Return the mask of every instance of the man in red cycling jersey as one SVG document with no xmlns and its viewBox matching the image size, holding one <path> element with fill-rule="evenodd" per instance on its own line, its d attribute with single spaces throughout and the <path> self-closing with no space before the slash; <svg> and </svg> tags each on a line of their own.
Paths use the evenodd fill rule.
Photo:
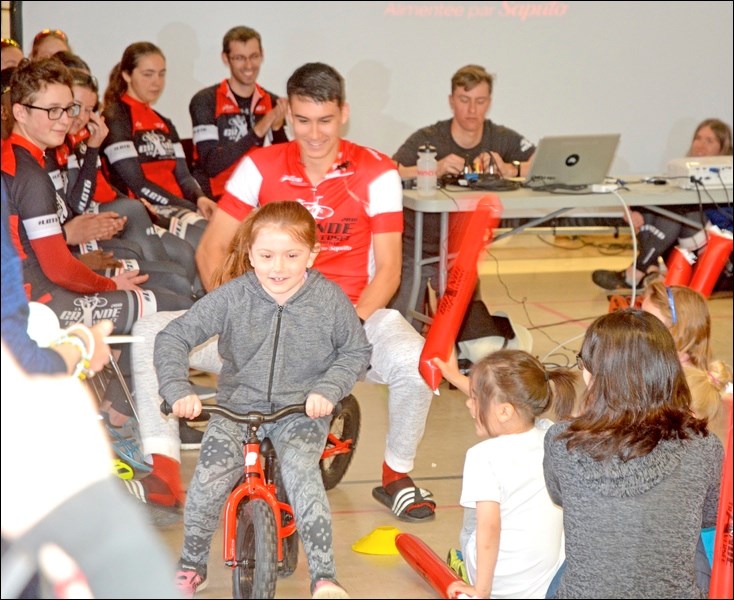
<svg viewBox="0 0 734 600">
<path fill-rule="evenodd" d="M 287 82 L 288 114 L 295 139 L 290 142 L 253 150 L 243 159 L 229 180 L 216 212 L 206 229 L 196 255 L 200 276 L 205 287 L 210 286 L 214 269 L 222 263 L 235 232 L 245 216 L 257 206 L 273 201 L 296 200 L 308 208 L 316 220 L 320 235 L 321 251 L 314 267 L 327 277 L 339 284 L 354 304 L 373 349 L 367 381 L 387 384 L 389 388 L 389 421 L 381 486 L 374 488 L 373 496 L 391 509 L 399 519 L 422 522 L 434 517 L 435 504 L 429 491 L 417 487 L 409 475 L 424 429 L 433 394 L 417 370 L 424 340 L 399 312 L 385 308 L 399 286 L 401 265 L 401 239 L 403 227 L 402 192 L 399 174 L 392 160 L 378 151 L 357 145 L 340 137 L 341 127 L 348 121 L 349 107 L 345 100 L 344 80 L 335 69 L 322 63 L 308 63 L 295 71 Z"/>
</svg>

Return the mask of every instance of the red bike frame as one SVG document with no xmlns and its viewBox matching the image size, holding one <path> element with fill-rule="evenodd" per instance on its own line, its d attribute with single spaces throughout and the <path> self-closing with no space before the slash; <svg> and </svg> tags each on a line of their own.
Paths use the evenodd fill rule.
<svg viewBox="0 0 734 600">
<path fill-rule="evenodd" d="M 288 503 L 280 502 L 277 498 L 275 484 L 266 480 L 261 458 L 260 446 L 261 442 L 245 443 L 243 447 L 245 462 L 245 480 L 234 488 L 229 495 L 225 505 L 224 514 L 224 560 L 226 565 L 232 567 L 236 566 L 236 536 L 237 516 L 239 505 L 244 498 L 259 498 L 267 502 L 276 517 L 275 521 L 278 539 L 278 560 L 283 561 L 283 547 L 282 540 L 291 535 L 297 530 L 292 508 Z M 282 526 L 282 516 L 284 512 L 291 516 L 287 526 Z"/>
</svg>

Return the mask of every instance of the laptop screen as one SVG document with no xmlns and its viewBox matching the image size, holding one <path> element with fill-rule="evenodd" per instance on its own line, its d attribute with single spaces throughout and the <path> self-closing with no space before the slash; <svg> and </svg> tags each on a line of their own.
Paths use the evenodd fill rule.
<svg viewBox="0 0 734 600">
<path fill-rule="evenodd" d="M 532 188 L 579 188 L 603 182 L 613 161 L 621 134 L 597 134 L 590 135 L 548 136 L 541 139 L 534 154 L 530 168 L 525 179 L 525 186 Z"/>
</svg>

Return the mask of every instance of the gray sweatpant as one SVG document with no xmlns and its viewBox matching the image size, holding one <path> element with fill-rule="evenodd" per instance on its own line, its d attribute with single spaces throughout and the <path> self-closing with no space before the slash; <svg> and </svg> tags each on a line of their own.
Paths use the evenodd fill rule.
<svg viewBox="0 0 734 600">
<path fill-rule="evenodd" d="M 330 418 L 312 419 L 304 415 L 292 415 L 272 424 L 266 424 L 260 430 L 260 437 L 269 437 L 273 444 L 280 464 L 283 483 L 290 503 L 293 508 L 298 532 L 302 540 L 312 582 L 322 579 L 336 580 L 333 549 L 331 514 L 319 467 L 319 462 L 329 429 Z M 215 414 L 211 419 L 204 436 L 198 462 L 187 495 L 184 516 L 184 540 L 180 561 L 205 572 L 208 561 L 212 538 L 218 527 L 221 513 L 229 493 L 242 475 L 244 467 L 242 447 L 246 426 L 234 423 Z"/>
<path fill-rule="evenodd" d="M 132 335 L 144 337 L 143 341 L 131 344 L 131 373 L 137 411 L 139 418 L 139 426 L 144 455 L 148 457 L 153 454 L 160 454 L 174 459 L 180 463 L 180 441 L 178 423 L 178 418 L 172 415 L 165 416 L 159 411 L 162 400 L 158 393 L 158 381 L 154 366 L 154 347 L 156 335 L 171 321 L 186 311 L 161 311 L 139 319 L 133 324 Z M 193 350 L 189 357 L 190 367 L 208 372 L 217 373 L 221 370 L 221 359 L 218 352 L 216 336 Z"/>
<path fill-rule="evenodd" d="M 367 337 L 373 348 L 370 366 L 365 381 L 388 385 L 388 430 L 386 438 L 385 462 L 397 472 L 411 472 L 418 447 L 422 438 L 432 398 L 432 392 L 420 374 L 418 368 L 424 339 L 397 310 L 381 309 L 372 314 L 364 326 Z M 158 394 L 158 382 L 153 363 L 155 335 L 182 312 L 159 312 L 138 320 L 133 327 L 133 334 L 143 336 L 146 340 L 132 345 L 131 366 L 137 406 L 139 412 L 141 437 L 145 454 L 162 454 L 180 461 L 178 427 L 175 417 L 164 418 L 159 411 L 161 399 Z M 218 374 L 222 366 L 217 350 L 216 337 L 194 349 L 190 356 L 190 367 Z"/>
</svg>

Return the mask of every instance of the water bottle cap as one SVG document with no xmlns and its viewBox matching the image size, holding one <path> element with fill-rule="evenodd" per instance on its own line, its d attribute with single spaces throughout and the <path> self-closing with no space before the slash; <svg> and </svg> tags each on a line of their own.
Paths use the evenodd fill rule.
<svg viewBox="0 0 734 600">
<path fill-rule="evenodd" d="M 421 153 L 436 153 L 436 147 L 432 145 L 427 143 L 422 145 L 418 148 L 418 152 Z"/>
</svg>

